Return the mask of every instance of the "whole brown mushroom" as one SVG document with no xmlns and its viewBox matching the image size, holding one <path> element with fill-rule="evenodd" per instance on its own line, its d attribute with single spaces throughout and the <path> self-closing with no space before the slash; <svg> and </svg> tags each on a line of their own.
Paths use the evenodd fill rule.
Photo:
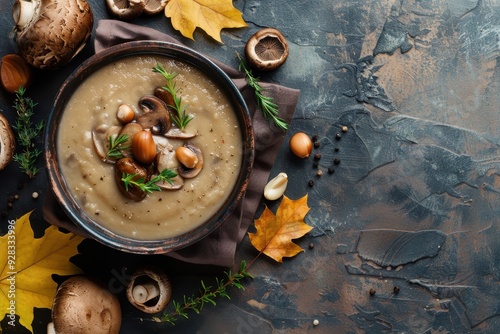
<svg viewBox="0 0 500 334">
<path fill-rule="evenodd" d="M 15 149 L 15 138 L 12 130 L 7 120 L 4 116 L 0 114 L 0 170 L 6 167 L 12 159 Z"/>
<path fill-rule="evenodd" d="M 44 69 L 52 69 L 60 67 L 66 64 L 77 54 L 81 51 L 86 44 L 91 34 L 93 26 L 93 14 L 90 6 L 86 0 L 16 0 L 13 6 L 13 16 L 16 31 L 15 40 L 18 48 L 18 52 L 28 63 L 37 68 Z"/>
<path fill-rule="evenodd" d="M 100 284 L 82 275 L 78 275 L 68 279 L 60 285 L 55 296 L 52 309 L 52 322 L 48 327 L 47 334 L 90 334 L 118 334 L 121 326 L 122 317 L 120 304 L 117 297 Z"/>
</svg>

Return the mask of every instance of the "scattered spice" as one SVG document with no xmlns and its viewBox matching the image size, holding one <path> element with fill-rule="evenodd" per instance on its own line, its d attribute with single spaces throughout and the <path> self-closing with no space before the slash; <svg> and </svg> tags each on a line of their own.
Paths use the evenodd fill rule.
<svg viewBox="0 0 500 334">
<path fill-rule="evenodd" d="M 335 152 L 339 152 L 340 148 L 338 147 L 336 147 L 334 148 Z"/>
<path fill-rule="evenodd" d="M 313 180 L 309 180 L 308 182 L 308 186 L 311 187 L 314 185 L 314 181 Z"/>
<path fill-rule="evenodd" d="M 400 292 L 400 288 L 398 286 L 394 286 L 394 289 L 393 290 L 395 294 L 396 294 Z"/>
<path fill-rule="evenodd" d="M 313 167 L 316 168 L 319 166 L 319 162 L 318 161 L 314 161 L 313 163 Z"/>
<path fill-rule="evenodd" d="M 312 140 L 313 142 L 317 142 L 318 140 L 318 134 L 317 136 L 316 134 L 312 136 Z"/>
<path fill-rule="evenodd" d="M 342 135 L 339 133 L 336 134 L 336 139 L 339 140 L 342 138 Z"/>
<path fill-rule="evenodd" d="M 35 192 L 32 193 L 32 197 L 33 199 L 37 199 L 39 197 L 39 193 L 35 191 Z"/>
<path fill-rule="evenodd" d="M 314 159 L 317 160 L 321 159 L 321 155 L 322 154 L 318 153 L 316 155 L 315 153 Z"/>
<path fill-rule="evenodd" d="M 376 293 L 375 289 L 371 288 L 369 291 L 370 296 L 376 295 L 374 294 Z"/>
<path fill-rule="evenodd" d="M 319 177 L 323 175 L 323 174 L 322 170 L 318 170 L 316 173 L 317 176 Z"/>
<path fill-rule="evenodd" d="M 313 321 L 313 325 L 316 326 L 320 325 L 319 324 L 319 320 L 318 319 L 314 319 Z"/>
<path fill-rule="evenodd" d="M 339 158 L 335 158 L 334 160 L 334 164 L 336 165 L 340 164 L 340 159 Z"/>
<path fill-rule="evenodd" d="M 334 169 L 331 167 L 328 168 L 328 173 L 331 174 L 335 173 L 334 172 Z"/>
<path fill-rule="evenodd" d="M 344 132 L 344 133 L 348 131 L 348 127 L 346 126 L 342 126 L 341 130 L 342 128 L 342 132 Z"/>
<path fill-rule="evenodd" d="M 320 142 L 316 141 L 314 141 L 314 146 L 315 148 L 319 148 L 320 146 Z"/>
<path fill-rule="evenodd" d="M 309 245 L 309 249 L 313 249 L 314 247 L 314 243 L 310 243 Z"/>
</svg>

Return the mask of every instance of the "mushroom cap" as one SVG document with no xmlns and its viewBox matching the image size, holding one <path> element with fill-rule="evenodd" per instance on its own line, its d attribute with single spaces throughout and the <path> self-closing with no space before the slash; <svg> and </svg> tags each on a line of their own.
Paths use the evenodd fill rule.
<svg viewBox="0 0 500 334">
<path fill-rule="evenodd" d="M 289 52 L 287 41 L 281 32 L 274 28 L 264 28 L 255 33 L 247 42 L 245 48 L 245 53 L 248 63 L 253 67 L 260 70 L 267 71 L 274 70 L 283 64 L 287 59 Z"/>
<path fill-rule="evenodd" d="M 16 41 L 18 48 L 18 52 L 28 63 L 37 68 L 44 69 L 52 69 L 60 67 L 66 64 L 77 54 L 81 51 L 88 41 L 92 31 L 94 18 L 91 8 L 86 0 L 17 0 L 13 7 L 13 16 L 16 23 Z"/>
<path fill-rule="evenodd" d="M 142 109 L 143 113 L 136 118 L 138 124 L 142 126 L 143 129 L 151 129 L 152 134 L 163 134 L 167 132 L 171 127 L 171 122 L 170 115 L 168 111 L 167 107 L 164 101 L 157 97 L 153 95 L 144 95 L 139 101 L 139 107 Z"/>
<path fill-rule="evenodd" d="M 142 267 L 135 271 L 127 287 L 127 298 L 132 305 L 142 311 L 150 314 L 157 313 L 163 310 L 171 300 L 172 294 L 172 288 L 170 280 L 165 271 L 160 268 L 153 267 L 147 266 L 149 267 Z M 137 285 L 152 285 L 157 292 L 157 296 L 149 301 L 143 302 L 136 300 L 133 292 Z"/>
<path fill-rule="evenodd" d="M 121 326 L 122 317 L 120 304 L 117 297 L 100 284 L 84 276 L 80 275 L 71 277 L 61 284 L 57 291 L 53 304 L 52 311 L 52 317 L 54 325 L 55 333 L 88 334 L 118 334 Z"/>
<path fill-rule="evenodd" d="M 155 15 L 161 12 L 165 8 L 168 1 L 169 0 L 145 0 L 145 5 L 143 13 L 144 13 L 148 15 Z"/>
<path fill-rule="evenodd" d="M 196 177 L 201 171 L 203 167 L 204 161 L 203 154 L 201 150 L 191 142 L 187 142 L 183 144 L 183 146 L 189 149 L 197 155 L 198 161 L 196 165 L 192 168 L 189 168 L 181 164 L 179 166 L 177 169 L 178 173 L 181 177 L 189 179 L 192 178 Z"/>
<path fill-rule="evenodd" d="M 6 118 L 0 113 L 0 170 L 6 167 L 11 160 L 15 151 L 15 139 L 14 134 Z"/>
<path fill-rule="evenodd" d="M 143 167 L 139 165 L 131 158 L 126 157 L 118 160 L 115 165 L 115 180 L 119 190 L 126 197 L 135 201 L 141 201 L 148 195 L 143 191 L 134 185 L 130 185 L 127 190 L 127 188 L 122 180 L 123 173 L 131 175 L 137 175 L 133 178 L 134 182 L 140 179 L 146 180 L 148 175 L 147 170 Z"/>
<path fill-rule="evenodd" d="M 140 16 L 144 10 L 146 5 L 146 0 L 106 0 L 106 4 L 111 13 L 119 19 L 121 20 L 128 21 L 132 20 Z"/>
</svg>

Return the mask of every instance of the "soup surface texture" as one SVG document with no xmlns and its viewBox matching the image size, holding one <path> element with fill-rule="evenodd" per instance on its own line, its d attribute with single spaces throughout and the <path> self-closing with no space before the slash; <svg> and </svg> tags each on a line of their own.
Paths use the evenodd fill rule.
<svg viewBox="0 0 500 334">
<path fill-rule="evenodd" d="M 211 80 L 198 69 L 186 63 L 162 56 L 139 55 L 127 57 L 104 66 L 86 79 L 73 94 L 65 109 L 58 130 L 57 151 L 61 171 L 74 198 L 88 216 L 107 229 L 121 236 L 142 240 L 158 240 L 181 235 L 199 226 L 221 208 L 236 183 L 242 159 L 242 139 L 237 117 L 230 102 Z M 183 105 L 187 105 L 186 112 L 194 118 L 186 127 L 186 132 L 197 133 L 195 137 L 189 140 L 202 150 L 204 158 L 204 166 L 199 175 L 191 179 L 186 179 L 183 188 L 175 190 L 153 191 L 143 200 L 138 202 L 128 199 L 119 191 L 114 176 L 114 165 L 102 161 L 93 146 L 92 130 L 98 127 L 110 127 L 120 125 L 116 115 L 118 105 L 125 103 L 133 107 L 138 114 L 142 112 L 138 106 L 139 99 L 145 95 L 152 94 L 157 87 L 164 86 L 166 82 L 162 75 L 151 70 L 159 62 L 168 72 L 177 73 L 175 81 Z M 182 145 L 184 141 L 168 139 L 174 148 Z"/>
</svg>

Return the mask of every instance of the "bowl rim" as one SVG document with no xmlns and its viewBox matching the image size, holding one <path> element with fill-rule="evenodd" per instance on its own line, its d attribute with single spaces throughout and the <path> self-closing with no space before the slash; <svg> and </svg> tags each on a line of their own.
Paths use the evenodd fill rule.
<svg viewBox="0 0 500 334">
<path fill-rule="evenodd" d="M 169 42 L 149 40 L 141 40 L 122 43 L 108 48 L 91 56 L 79 65 L 65 80 L 58 91 L 53 101 L 44 134 L 44 149 L 45 163 L 51 188 L 59 205 L 72 222 L 94 239 L 107 246 L 126 252 L 140 254 L 160 254 L 178 250 L 193 244 L 209 235 L 222 225 L 244 198 L 253 166 L 255 154 L 255 144 L 254 133 L 250 114 L 244 98 L 230 77 L 214 62 L 202 54 L 186 46 Z M 211 78 L 215 77 L 221 80 L 214 80 L 229 96 L 234 108 L 240 109 L 238 118 L 242 134 L 243 145 L 242 164 L 237 180 L 231 192 L 219 210 L 206 221 L 199 226 L 178 236 L 156 240 L 143 240 L 122 236 L 108 229 L 96 222 L 80 208 L 71 194 L 60 171 L 57 155 L 57 142 L 58 124 L 67 103 L 73 94 L 74 89 L 80 85 L 87 77 L 103 66 L 119 59 L 140 55 L 161 55 L 187 63 L 195 67 Z"/>
</svg>

